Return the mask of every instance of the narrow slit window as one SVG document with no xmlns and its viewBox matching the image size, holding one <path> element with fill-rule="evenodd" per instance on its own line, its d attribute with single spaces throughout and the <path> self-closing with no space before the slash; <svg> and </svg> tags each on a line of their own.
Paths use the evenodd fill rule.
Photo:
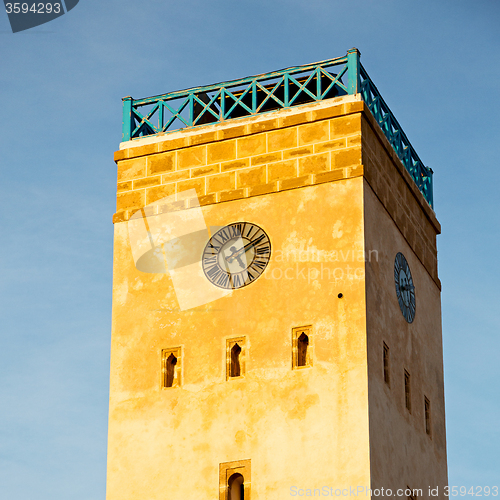
<svg viewBox="0 0 500 500">
<path fill-rule="evenodd" d="M 228 339 L 226 346 L 226 379 L 243 377 L 245 373 L 245 337 L 234 339 Z"/>
<path fill-rule="evenodd" d="M 424 403 L 425 423 L 425 428 L 426 432 L 430 437 L 431 433 L 431 413 L 430 402 L 428 398 L 424 396 Z"/>
<path fill-rule="evenodd" d="M 389 348 L 385 342 L 383 344 L 383 367 L 384 381 L 389 387 L 390 385 L 390 355 Z"/>
<path fill-rule="evenodd" d="M 405 398 L 405 405 L 408 411 L 411 413 L 411 380 L 409 372 L 405 370 L 404 372 L 404 376 Z"/>
<path fill-rule="evenodd" d="M 181 372 L 181 347 L 176 348 L 166 349 L 162 351 L 162 388 L 171 388 L 180 386 Z"/>
<path fill-rule="evenodd" d="M 292 366 L 294 369 L 312 366 L 311 344 L 312 334 L 312 330 L 311 326 L 306 327 L 294 328 L 292 331 Z"/>
<path fill-rule="evenodd" d="M 406 493 L 407 495 L 407 499 L 410 500 L 416 500 L 412 489 L 408 486 L 407 487 Z"/>
</svg>

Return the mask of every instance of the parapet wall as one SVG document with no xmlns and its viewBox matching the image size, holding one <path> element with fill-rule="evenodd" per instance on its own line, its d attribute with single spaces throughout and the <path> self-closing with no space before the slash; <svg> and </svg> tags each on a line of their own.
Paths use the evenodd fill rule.
<svg viewBox="0 0 500 500">
<path fill-rule="evenodd" d="M 290 111 L 280 111 L 266 115 L 192 130 L 190 134 L 183 132 L 165 135 L 161 142 L 120 150 L 115 155 L 118 166 L 117 212 L 114 217 L 113 222 L 127 221 L 136 210 L 159 199 L 192 188 L 196 189 L 201 206 L 362 175 L 361 160 L 361 114 L 364 104 L 349 97 L 296 108 Z"/>
<path fill-rule="evenodd" d="M 441 233 L 441 227 L 434 212 L 399 159 L 397 155 L 370 112 L 366 110 L 363 114 L 362 125 L 362 154 L 363 174 L 372 189 L 385 208 L 408 243 L 429 273 L 440 290 L 441 288 L 437 266 L 437 249 L 436 236 Z"/>
</svg>

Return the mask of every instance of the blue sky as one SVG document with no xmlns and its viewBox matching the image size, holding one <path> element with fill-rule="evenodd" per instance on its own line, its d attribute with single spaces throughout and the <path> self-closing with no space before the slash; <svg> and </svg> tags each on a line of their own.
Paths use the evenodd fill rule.
<svg viewBox="0 0 500 500">
<path fill-rule="evenodd" d="M 121 138 L 121 97 L 131 95 L 138 98 L 341 56 L 354 45 L 361 51 L 361 61 L 396 116 L 422 160 L 435 171 L 435 210 L 444 230 L 438 241 L 442 293 L 449 478 L 450 486 L 500 485 L 499 292 L 498 282 L 500 147 L 498 118 L 500 114 L 500 3 L 494 0 L 372 0 L 248 1 L 82 0 L 70 13 L 32 30 L 12 35 L 5 12 L 0 14 L 0 176 L 1 210 L 0 309 L 0 498 L 8 500 L 93 500 L 105 497 L 106 447 L 112 268 L 112 215 L 114 211 L 116 171 L 112 156 Z"/>
</svg>

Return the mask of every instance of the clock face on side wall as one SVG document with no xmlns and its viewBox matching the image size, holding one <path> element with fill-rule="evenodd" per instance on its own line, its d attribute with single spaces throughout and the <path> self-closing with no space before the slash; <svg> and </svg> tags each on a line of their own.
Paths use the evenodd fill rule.
<svg viewBox="0 0 500 500">
<path fill-rule="evenodd" d="M 217 287 L 227 289 L 237 289 L 248 285 L 254 281 L 263 273 L 269 262 L 271 253 L 271 244 L 268 235 L 260 226 L 247 222 L 236 222 L 220 229 L 210 238 L 203 252 L 202 261 L 203 270 L 208 280 Z"/>
<path fill-rule="evenodd" d="M 394 275 L 397 299 L 402 313 L 405 319 L 408 323 L 412 323 L 414 319 L 416 310 L 415 295 L 415 290 L 410 269 L 405 257 L 400 251 L 396 256 L 394 266 Z"/>
</svg>

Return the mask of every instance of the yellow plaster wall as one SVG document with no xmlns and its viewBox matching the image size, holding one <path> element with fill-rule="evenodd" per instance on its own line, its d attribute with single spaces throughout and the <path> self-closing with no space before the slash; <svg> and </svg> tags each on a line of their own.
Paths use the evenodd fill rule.
<svg viewBox="0 0 500 500">
<path fill-rule="evenodd" d="M 364 271 L 364 261 L 357 256 L 363 252 L 363 179 L 357 178 L 202 207 L 207 226 L 219 226 L 242 220 L 259 224 L 271 238 L 273 254 L 268 268 L 256 282 L 210 304 L 180 312 L 169 276 L 137 272 L 131 257 L 126 222 L 115 224 L 114 287 L 108 465 L 108 500 L 218 498 L 219 463 L 251 459 L 252 500 L 282 499 L 290 496 L 290 488 L 338 487 L 370 484 L 369 460 Z M 161 349 L 177 346 L 183 349 L 183 382 L 181 388 L 160 389 Z M 313 367 L 292 371 L 292 328 L 312 324 Z M 225 368 L 226 338 L 246 335 L 246 373 L 244 378 L 226 381 Z M 300 249 L 306 252 L 279 259 L 279 251 Z M 299 275 L 302 268 L 308 277 L 310 268 L 324 273 L 310 280 Z M 346 277 L 337 281 L 324 269 L 344 271 Z M 343 257 L 325 257 L 322 250 L 343 252 Z"/>
</svg>

